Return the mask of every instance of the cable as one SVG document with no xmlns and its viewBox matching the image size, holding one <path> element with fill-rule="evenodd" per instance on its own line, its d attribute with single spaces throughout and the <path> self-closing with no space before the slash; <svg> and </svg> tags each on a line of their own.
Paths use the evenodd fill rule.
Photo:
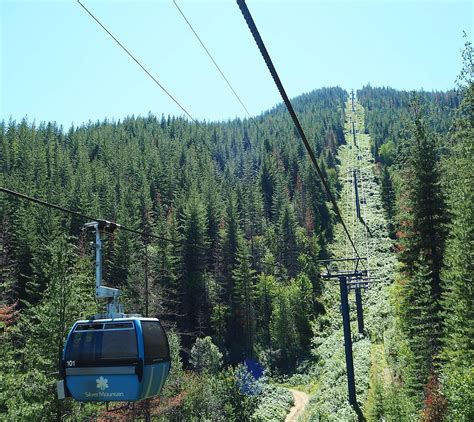
<svg viewBox="0 0 474 422">
<path fill-rule="evenodd" d="M 201 126 L 191 115 L 179 102 L 150 72 L 143 66 L 140 62 L 104 25 L 82 4 L 80 0 L 77 0 L 77 2 L 107 33 L 140 67 L 168 96 L 168 97 L 172 99 L 186 115 L 190 118 L 192 122 L 197 124 L 200 128 Z"/>
<path fill-rule="evenodd" d="M 28 201 L 54 209 L 72 215 L 79 217 L 85 220 L 96 221 L 105 221 L 104 219 L 98 219 L 88 215 L 75 211 L 73 211 L 55 204 L 11 190 L 0 186 L 0 192 L 23 199 Z M 176 240 L 135 230 L 114 222 L 109 222 L 112 224 L 125 231 L 140 235 L 144 237 L 149 237 L 177 244 L 181 244 L 181 242 Z M 276 263 L 275 264 L 269 263 L 259 263 L 263 266 L 271 266 L 281 268 L 283 267 L 282 264 Z M 207 250 L 209 249 L 199 245 L 195 245 L 198 249 Z"/>
<path fill-rule="evenodd" d="M 98 219 L 94 217 L 86 215 L 76 211 L 73 211 L 55 204 L 50 203 L 46 201 L 33 197 L 23 194 L 0 186 L 0 192 L 14 196 L 28 201 L 48 207 L 65 213 L 79 217 L 86 220 L 97 221 L 103 221 L 103 219 Z M 181 242 L 176 240 L 148 233 L 143 232 L 133 229 L 124 226 L 114 222 L 111 222 L 112 224 L 125 231 L 140 235 L 144 237 L 149 237 L 173 243 L 180 244 Z"/>
<path fill-rule="evenodd" d="M 365 232 L 366 251 L 368 272 L 368 277 L 370 277 L 369 269 L 371 268 L 370 262 L 369 249 L 369 241 L 367 221 L 367 215 L 366 211 L 368 207 L 366 192 L 365 187 L 365 179 L 362 174 L 366 174 L 367 180 L 369 180 L 370 172 L 367 171 L 367 168 L 360 168 L 362 197 L 364 202 L 362 210 L 363 210 L 363 216 Z M 359 136 L 358 145 L 360 145 L 360 149 L 362 149 L 360 133 L 358 122 L 357 113 L 354 111 Z M 365 149 L 366 141 L 364 137 L 364 156 L 368 155 L 367 154 L 367 147 Z M 359 149 L 358 155 L 362 158 L 362 154 Z M 354 95 L 352 92 L 352 101 L 354 105 Z"/>
<path fill-rule="evenodd" d="M 258 138 L 258 134 L 264 136 L 263 132 L 255 119 L 250 113 L 242 100 L 233 87 L 230 82 L 221 69 L 202 40 L 199 36 L 190 22 L 187 18 L 184 13 L 175 0 L 173 0 L 176 7 L 184 19 L 207 54 L 227 84 L 230 89 L 245 111 L 249 117 L 249 121 L 254 125 L 257 131 L 257 140 Z M 245 127 L 243 127 L 244 132 L 245 134 Z M 252 144 L 249 138 L 248 141 Z"/>
<path fill-rule="evenodd" d="M 263 41 L 247 6 L 244 0 L 236 0 L 258 47 L 263 57 L 277 87 L 290 115 L 295 125 L 308 153 L 312 163 L 316 170 L 326 192 L 327 196 L 332 204 L 335 212 L 338 217 L 351 244 L 357 257 L 360 259 L 360 256 L 347 228 L 345 224 L 336 202 L 331 192 L 328 184 L 317 162 L 316 157 L 308 141 L 296 114 L 288 97 L 275 68 Z"/>
<path fill-rule="evenodd" d="M 352 199 L 351 203 L 352 205 L 352 232 L 353 238 L 357 243 L 357 229 L 356 225 L 357 219 L 357 212 L 356 197 L 355 192 L 357 188 L 356 184 L 357 182 L 357 177 L 354 177 L 355 161 L 354 149 L 351 145 L 350 153 L 351 151 L 350 158 L 351 156 L 350 163 L 350 176 L 352 179 L 352 191 L 351 189 Z M 354 125 L 354 121 L 352 124 Z"/>
<path fill-rule="evenodd" d="M 345 213 L 346 219 L 350 214 L 351 209 L 350 204 L 350 192 L 352 187 L 350 183 L 350 179 L 348 175 L 347 167 L 344 167 L 344 178 L 345 183 L 343 188 L 345 193 L 346 202 Z M 344 163 L 348 164 L 349 160 L 349 150 L 347 144 L 342 151 L 341 155 L 345 154 L 345 158 Z M 350 245 L 348 240 L 346 236 L 345 247 L 345 256 L 349 256 Z M 346 263 L 346 269 L 349 269 L 348 263 Z"/>
<path fill-rule="evenodd" d="M 180 13 L 190 28 L 209 57 L 225 81 L 249 117 L 252 118 L 252 117 L 247 108 L 225 75 L 203 42 L 187 18 L 175 0 L 173 2 Z"/>
</svg>

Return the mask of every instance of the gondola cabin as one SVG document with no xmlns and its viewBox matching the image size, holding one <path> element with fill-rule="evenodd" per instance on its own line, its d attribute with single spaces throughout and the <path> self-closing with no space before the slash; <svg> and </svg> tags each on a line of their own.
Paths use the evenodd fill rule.
<svg viewBox="0 0 474 422">
<path fill-rule="evenodd" d="M 167 335 L 157 318 L 125 317 L 124 318 L 84 320 L 75 322 L 68 336 L 63 353 L 61 368 L 65 395 L 73 398 L 78 401 L 136 401 L 157 395 L 161 391 L 170 369 L 170 356 Z"/>
</svg>

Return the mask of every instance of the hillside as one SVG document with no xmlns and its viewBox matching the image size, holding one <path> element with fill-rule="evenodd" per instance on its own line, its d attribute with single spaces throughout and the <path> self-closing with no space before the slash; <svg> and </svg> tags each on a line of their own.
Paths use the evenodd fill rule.
<svg viewBox="0 0 474 422">
<path fill-rule="evenodd" d="M 310 325 L 315 315 L 324 311 L 319 301 L 320 290 L 315 259 L 325 253 L 326 241 L 331 238 L 333 223 L 318 179 L 311 169 L 286 115 L 277 110 L 263 114 L 258 120 L 193 125 L 180 118 L 131 117 L 119 122 L 99 122 L 63 131 L 52 123 L 36 125 L 26 122 L 2 124 L 2 185 L 98 218 L 103 218 L 178 242 L 154 241 L 120 230 L 106 240 L 104 277 L 106 285 L 123 289 L 126 312 L 145 314 L 144 269 L 146 265 L 150 287 L 149 315 L 159 317 L 171 334 L 185 368 L 191 368 L 190 353 L 196 339 L 211 335 L 220 351 L 224 365 L 234 365 L 250 357 L 264 361 L 269 371 L 290 372 L 298 361 L 307 356 L 312 335 Z M 79 415 L 82 410 L 72 403 L 58 404 L 54 392 L 58 358 L 65 337 L 73 321 L 97 312 L 101 305 L 93 297 L 91 263 L 92 251 L 81 228 L 85 222 L 2 194 L 2 300 L 14 315 L 3 330 L 4 363 L 1 411 L 15 418 L 36 414 L 48 418 L 57 413 Z M 341 88 L 318 90 L 296 100 L 311 140 L 320 153 L 322 163 L 331 160 L 341 138 L 346 94 Z M 180 392 L 192 390 L 194 379 L 175 374 L 178 379 L 170 380 L 163 396 L 171 398 Z M 42 390 L 20 391 L 9 387 L 10 383 L 29 379 L 35 373 Z M 10 366 L 18 352 L 26 362 L 19 367 Z M 327 170 L 333 181 L 336 190 L 335 170 Z M 290 326 L 292 334 L 289 347 L 287 331 Z M 223 396 L 221 407 L 230 399 Z"/>
<path fill-rule="evenodd" d="M 158 420 L 283 420 L 293 403 L 289 386 L 305 390 L 312 396 L 302 420 L 353 420 L 358 417 L 348 404 L 337 283 L 321 280 L 319 259 L 353 255 L 291 122 L 280 105 L 254 119 L 192 124 L 179 117 L 131 117 L 115 122 L 103 121 L 63 130 L 52 123 L 10 122 L 1 124 L 1 186 L 166 239 L 158 240 L 119 230 L 105 240 L 105 284 L 122 289 L 126 312 L 146 314 L 145 276 L 149 286 L 148 315 L 160 318 L 169 334 L 172 357 L 172 370 L 161 397 L 109 413 L 102 405 L 57 401 L 55 389 L 59 360 L 66 335 L 73 322 L 102 310 L 103 304 L 94 299 L 91 238 L 80 230 L 85 221 L 2 194 L 0 198 L 1 237 L 0 322 L 0 416 L 14 420 L 102 417 L 151 418 Z M 465 317 L 456 306 L 470 265 L 459 245 L 468 242 L 474 225 L 459 216 L 472 214 L 472 193 L 463 192 L 471 168 L 472 125 L 465 108 L 472 103 L 472 83 L 458 93 L 422 93 L 427 136 L 422 138 L 406 92 L 366 87 L 358 92 L 355 113 L 350 110 L 348 93 L 340 88 L 320 89 L 294 99 L 295 108 L 361 253 L 367 256 L 374 283 L 363 295 L 366 333 L 353 339 L 359 407 L 368 420 L 394 420 L 473 415 L 465 396 L 472 384 L 472 360 L 464 365 L 449 336 L 469 354 L 469 313 Z M 436 138 L 435 162 L 441 177 L 429 186 L 443 185 L 446 207 L 439 210 L 443 234 L 436 269 L 431 267 L 433 260 L 421 261 L 427 254 L 426 243 L 404 245 L 406 222 L 410 220 L 415 234 L 424 208 L 405 207 L 408 199 L 416 204 L 416 186 L 405 186 L 406 157 L 416 157 L 408 148 Z M 416 354 L 430 336 L 431 311 L 440 316 L 450 310 L 458 315 L 435 321 L 435 337 L 440 341 L 425 351 L 421 364 Z M 347 171 L 360 170 L 363 222 L 356 219 L 353 185 Z M 435 269 L 439 273 L 443 292 L 417 301 L 421 275 L 424 287 L 435 285 L 429 278 Z M 251 358 L 263 364 L 266 376 L 258 382 L 250 380 L 242 361 Z M 460 186 L 449 192 L 454 169 L 459 167 Z M 357 125 L 357 147 L 351 139 L 351 121 Z M 464 383 L 450 382 L 452 375 Z M 468 205 L 459 201 L 468 194 Z"/>
</svg>

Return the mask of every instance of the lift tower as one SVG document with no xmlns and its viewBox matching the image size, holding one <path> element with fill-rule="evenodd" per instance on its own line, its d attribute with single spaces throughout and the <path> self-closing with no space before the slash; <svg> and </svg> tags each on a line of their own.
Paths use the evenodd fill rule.
<svg viewBox="0 0 474 422">
<path fill-rule="evenodd" d="M 367 289 L 370 282 L 367 269 L 360 269 L 361 260 L 367 263 L 367 258 L 351 258 L 333 259 L 318 261 L 326 270 L 321 275 L 323 279 L 335 279 L 339 280 L 341 309 L 343 323 L 344 339 L 349 403 L 357 412 L 358 408 L 356 393 L 352 348 L 352 338 L 351 333 L 348 295 L 351 290 L 356 290 L 357 313 L 359 333 L 363 334 L 363 320 L 361 294 L 361 289 Z M 339 269 L 339 266 L 352 267 L 351 269 Z"/>
<path fill-rule="evenodd" d="M 115 288 L 107 287 L 102 285 L 103 281 L 102 269 L 103 267 L 103 257 L 102 246 L 103 242 L 102 237 L 103 233 L 112 233 L 121 225 L 104 220 L 100 220 L 87 223 L 83 226 L 84 230 L 90 229 L 95 231 L 95 273 L 96 295 L 97 298 L 103 298 L 107 299 L 106 310 L 106 314 L 101 316 L 107 318 L 117 318 L 125 316 L 123 308 L 119 303 L 120 290 Z"/>
</svg>

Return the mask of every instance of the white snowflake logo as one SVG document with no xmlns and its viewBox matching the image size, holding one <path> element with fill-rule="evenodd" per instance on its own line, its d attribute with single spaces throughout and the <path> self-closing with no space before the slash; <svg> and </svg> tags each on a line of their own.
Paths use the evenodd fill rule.
<svg viewBox="0 0 474 422">
<path fill-rule="evenodd" d="M 107 379 L 102 376 L 99 377 L 101 378 L 96 379 L 97 388 L 103 391 L 107 389 L 109 387 L 108 384 L 108 379 Z"/>
</svg>

